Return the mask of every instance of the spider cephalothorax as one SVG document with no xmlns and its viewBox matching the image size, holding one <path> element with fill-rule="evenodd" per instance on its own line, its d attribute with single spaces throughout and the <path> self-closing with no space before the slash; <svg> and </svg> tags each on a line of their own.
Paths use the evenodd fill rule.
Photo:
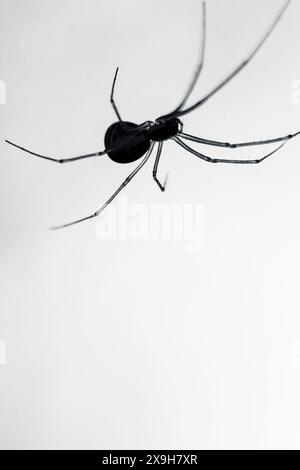
<svg viewBox="0 0 300 470">
<path fill-rule="evenodd" d="M 160 142 L 166 140 L 168 140 L 177 135 L 182 131 L 183 125 L 181 121 L 176 117 L 172 117 L 168 118 L 161 118 L 156 120 L 153 124 L 148 130 L 147 132 L 151 140 L 156 142 Z"/>
</svg>

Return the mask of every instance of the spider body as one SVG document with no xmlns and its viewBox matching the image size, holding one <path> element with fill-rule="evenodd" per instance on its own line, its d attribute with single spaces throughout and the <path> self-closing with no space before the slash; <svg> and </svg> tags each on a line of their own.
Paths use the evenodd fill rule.
<svg viewBox="0 0 300 470">
<path fill-rule="evenodd" d="M 107 152 L 109 158 L 115 162 L 124 164 L 133 162 L 141 158 L 149 149 L 152 141 L 159 142 L 170 139 L 180 133 L 182 129 L 182 122 L 177 118 L 170 118 L 166 119 L 160 119 L 155 122 L 149 121 L 140 125 L 126 121 L 117 121 L 110 126 L 106 132 L 104 140 L 105 148 L 113 150 Z"/>
<path fill-rule="evenodd" d="M 107 131 L 104 138 L 105 148 L 109 149 L 111 148 L 115 149 L 107 152 L 110 159 L 115 162 L 124 164 L 133 162 L 139 159 L 149 150 L 150 144 L 150 139 L 145 129 L 140 129 L 140 126 L 134 123 L 126 121 L 119 121 L 112 124 Z"/>
<path fill-rule="evenodd" d="M 165 190 L 166 180 L 162 184 L 157 176 L 158 168 L 164 142 L 171 140 L 193 155 L 209 163 L 244 164 L 258 164 L 279 150 L 290 140 L 297 136 L 300 132 L 270 139 L 247 142 L 231 143 L 208 139 L 183 133 L 183 125 L 179 118 L 195 110 L 203 105 L 224 87 L 245 68 L 262 47 L 282 17 L 292 0 L 286 0 L 284 4 L 258 43 L 246 57 L 243 61 L 238 64 L 224 79 L 215 86 L 201 99 L 197 101 L 192 105 L 186 106 L 187 101 L 196 84 L 202 70 L 204 62 L 206 35 L 206 8 L 204 0 L 202 4 L 202 37 L 200 59 L 195 71 L 192 81 L 179 105 L 172 111 L 157 118 L 155 122 L 147 121 L 139 125 L 122 119 L 114 100 L 114 90 L 118 71 L 117 67 L 113 81 L 110 98 L 111 104 L 119 120 L 109 127 L 105 134 L 105 150 L 73 157 L 65 158 L 52 157 L 37 153 L 6 140 L 7 143 L 37 157 L 61 164 L 99 156 L 106 155 L 115 162 L 124 164 L 133 162 L 143 157 L 136 167 L 128 176 L 107 201 L 95 212 L 85 217 L 63 225 L 51 228 L 64 228 L 98 216 L 136 175 L 148 161 L 153 151 L 155 145 L 157 145 L 157 150 L 152 172 L 153 178 L 161 191 Z M 251 147 L 279 143 L 276 148 L 255 159 L 235 158 L 217 158 L 209 156 L 187 145 L 186 141 L 191 141 L 197 144 L 213 147 L 232 149 Z"/>
<path fill-rule="evenodd" d="M 165 140 L 168 140 L 174 137 L 182 131 L 183 126 L 180 120 L 174 116 L 170 118 L 161 118 L 152 123 L 147 131 L 147 133 L 151 140 L 155 142 L 161 142 Z"/>
</svg>

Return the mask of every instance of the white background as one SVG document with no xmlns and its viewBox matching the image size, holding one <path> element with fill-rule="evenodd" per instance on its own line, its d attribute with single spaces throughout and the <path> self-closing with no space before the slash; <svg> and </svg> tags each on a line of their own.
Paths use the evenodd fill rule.
<svg viewBox="0 0 300 470">
<path fill-rule="evenodd" d="M 6 83 L 6 105 L 0 105 L 1 133 L 1 297 L 0 338 L 6 345 L 6 365 L 0 365 L 0 448 L 96 448 L 100 449 L 153 448 L 215 449 L 220 448 L 300 448 L 300 313 L 299 286 L 300 264 L 300 139 L 290 142 L 282 151 L 259 166 L 208 165 L 170 142 L 165 145 L 160 174 L 171 171 L 167 192 L 161 193 L 151 179 L 151 161 L 125 191 L 129 203 L 201 203 L 205 209 L 203 249 L 188 252 L 181 241 L 103 241 L 96 236 L 97 219 L 60 232 L 49 232 L 48 225 L 65 222 L 93 213 L 107 198 L 136 165 L 116 165 L 106 157 L 61 166 L 32 157 L 4 143 L 5 137 L 42 154 L 68 156 L 102 150 L 105 130 L 115 119 L 109 100 L 110 87 L 116 65 L 121 67 L 115 95 L 123 118 L 136 122 L 152 119 L 176 107 L 190 79 L 199 49 L 202 3 L 198 0 L 24 0 L 0 0 L 0 79 Z M 300 78 L 299 47 L 300 2 L 294 0 L 279 26 L 250 66 L 207 104 L 184 119 L 185 131 L 202 137 L 236 141 L 275 137 L 300 129 L 300 106 L 293 95 L 293 83 Z M 207 0 L 208 34 L 205 70 L 193 94 L 191 104 L 225 76 L 251 49 L 283 3 L 278 0 Z M 262 155 L 265 147 L 233 153 L 204 148 L 211 155 Z"/>
</svg>

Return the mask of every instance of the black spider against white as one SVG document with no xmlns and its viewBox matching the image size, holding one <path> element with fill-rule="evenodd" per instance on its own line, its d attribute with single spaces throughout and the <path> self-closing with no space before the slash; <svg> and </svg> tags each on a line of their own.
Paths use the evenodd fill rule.
<svg viewBox="0 0 300 470">
<path fill-rule="evenodd" d="M 282 17 L 291 2 L 287 0 L 258 43 L 241 63 L 207 94 L 193 105 L 185 107 L 186 102 L 193 90 L 203 68 L 204 63 L 206 36 L 206 3 L 202 1 L 202 34 L 200 59 L 195 71 L 190 85 L 180 103 L 175 110 L 158 118 L 154 121 L 147 121 L 139 125 L 122 120 L 114 99 L 114 92 L 118 69 L 115 74 L 112 87 L 110 100 L 118 120 L 109 127 L 105 135 L 105 150 L 90 154 L 67 158 L 53 158 L 33 152 L 7 140 L 6 142 L 32 155 L 61 164 L 98 156 L 106 154 L 114 161 L 120 163 L 131 163 L 145 156 L 138 165 L 104 204 L 94 213 L 83 218 L 51 228 L 55 229 L 64 228 L 98 216 L 104 210 L 139 171 L 149 159 L 156 143 L 158 144 L 156 156 L 153 168 L 153 178 L 161 190 L 165 190 L 166 181 L 162 184 L 157 177 L 157 171 L 162 152 L 164 142 L 171 139 L 183 148 L 197 157 L 210 163 L 249 164 L 258 164 L 278 151 L 290 140 L 300 134 L 300 131 L 284 136 L 265 140 L 236 143 L 220 142 L 190 135 L 183 132 L 183 124 L 179 118 L 195 110 L 206 102 L 246 67 L 266 41 Z M 190 141 L 206 145 L 231 149 L 280 143 L 274 150 L 255 159 L 236 159 L 212 158 L 196 150 L 188 145 L 185 141 Z"/>
</svg>

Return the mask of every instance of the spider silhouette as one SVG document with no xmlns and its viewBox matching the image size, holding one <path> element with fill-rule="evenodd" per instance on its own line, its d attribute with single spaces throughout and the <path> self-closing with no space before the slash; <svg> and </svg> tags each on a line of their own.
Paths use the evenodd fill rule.
<svg viewBox="0 0 300 470">
<path fill-rule="evenodd" d="M 50 228 L 55 229 L 64 228 L 98 216 L 126 186 L 148 161 L 156 143 L 158 143 L 157 151 L 153 169 L 153 177 L 161 191 L 165 190 L 166 180 L 162 184 L 157 177 L 157 172 L 164 141 L 171 139 L 183 148 L 206 162 L 213 163 L 240 164 L 258 164 L 278 151 L 290 140 L 300 134 L 300 131 L 281 137 L 257 141 L 237 143 L 220 142 L 190 135 L 183 132 L 183 124 L 179 118 L 197 109 L 205 103 L 235 77 L 254 57 L 270 35 L 282 17 L 291 2 L 287 0 L 258 43 L 243 61 L 204 97 L 191 106 L 185 107 L 186 102 L 195 86 L 203 67 L 204 63 L 206 36 L 206 3 L 202 1 L 202 31 L 200 57 L 191 82 L 180 103 L 175 110 L 158 118 L 154 121 L 147 121 L 139 125 L 122 119 L 114 99 L 114 92 L 118 71 L 117 67 L 113 80 L 110 98 L 111 103 L 118 120 L 109 127 L 104 137 L 105 150 L 90 154 L 67 158 L 53 158 L 33 152 L 7 140 L 6 142 L 32 155 L 61 164 L 98 156 L 106 154 L 115 162 L 124 164 L 133 162 L 144 156 L 141 161 L 106 202 L 94 213 L 78 220 Z M 185 141 L 191 141 L 202 144 L 232 149 L 268 144 L 281 143 L 274 150 L 256 159 L 236 159 L 212 158 L 192 148 Z"/>
</svg>

